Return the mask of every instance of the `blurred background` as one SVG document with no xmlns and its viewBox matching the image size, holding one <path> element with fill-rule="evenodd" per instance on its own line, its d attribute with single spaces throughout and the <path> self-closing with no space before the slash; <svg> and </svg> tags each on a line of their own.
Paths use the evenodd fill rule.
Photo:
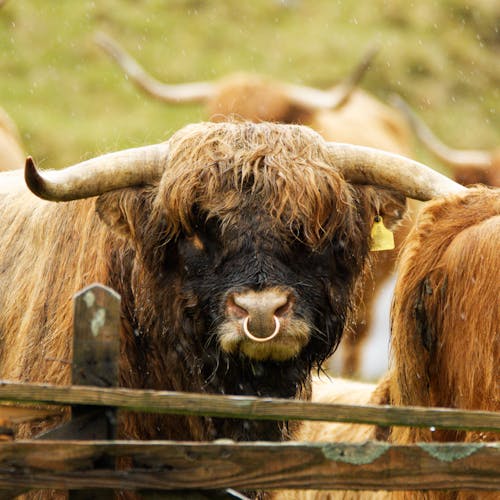
<svg viewBox="0 0 500 500">
<path fill-rule="evenodd" d="M 25 151 L 34 156 L 42 167 L 58 168 L 108 151 L 162 141 L 185 124 L 208 119 L 205 108 L 197 104 L 176 105 L 158 102 L 138 90 L 93 41 L 97 30 L 110 34 L 156 78 L 169 83 L 215 80 L 235 71 L 256 72 L 285 82 L 325 88 L 343 80 L 370 47 L 377 46 L 380 50 L 360 86 L 385 102 L 392 93 L 401 94 L 442 140 L 455 147 L 491 150 L 500 143 L 500 2 L 495 0 L 309 0 L 113 0 L 58 2 L 43 0 L 2 0 L 0 6 L 0 103 L 18 126 Z M 415 142 L 414 157 L 440 170 L 447 169 Z M 376 340 L 374 346 L 380 349 L 374 356 L 383 364 L 388 340 Z M 364 377 L 375 378 L 378 369 Z M 388 320 L 383 312 L 381 322 Z"/>
<path fill-rule="evenodd" d="M 174 83 L 216 79 L 235 71 L 258 72 L 284 81 L 326 88 L 345 77 L 369 46 L 376 43 L 381 49 L 361 85 L 384 101 L 391 92 L 402 94 L 442 139 L 455 146 L 491 149 L 500 142 L 500 3 L 496 0 L 314 0 L 113 0 L 66 2 L 42 0 L 4 0 L 0 13 L 0 102 L 19 127 L 27 152 L 55 167 L 104 151 L 164 140 L 183 124 L 208 118 L 200 105 L 169 105 L 157 102 L 137 90 L 116 66 L 93 42 L 93 34 L 99 30 L 111 34 L 159 80 Z"/>
</svg>

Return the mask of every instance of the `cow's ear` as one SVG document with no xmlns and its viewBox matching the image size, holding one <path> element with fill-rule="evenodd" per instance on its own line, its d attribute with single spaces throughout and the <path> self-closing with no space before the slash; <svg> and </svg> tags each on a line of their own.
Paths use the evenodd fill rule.
<svg viewBox="0 0 500 500">
<path fill-rule="evenodd" d="M 352 187 L 358 192 L 358 204 L 360 213 L 366 221 L 368 230 L 372 227 L 375 216 L 381 216 L 386 227 L 393 231 L 401 221 L 406 211 L 406 198 L 400 193 L 394 190 L 381 188 L 368 185 L 356 185 Z"/>
<path fill-rule="evenodd" d="M 395 230 L 402 220 L 407 210 L 408 202 L 403 195 L 395 191 L 382 189 L 380 187 L 377 192 L 378 197 L 374 205 L 371 206 L 376 210 L 372 214 L 372 218 L 376 215 L 382 216 L 386 227 L 392 230 Z"/>
<path fill-rule="evenodd" d="M 96 212 L 104 223 L 119 236 L 125 238 L 130 239 L 134 237 L 135 233 L 135 216 L 137 204 L 137 193 L 133 192 L 122 190 L 104 194 L 98 197 L 96 201 Z"/>
</svg>

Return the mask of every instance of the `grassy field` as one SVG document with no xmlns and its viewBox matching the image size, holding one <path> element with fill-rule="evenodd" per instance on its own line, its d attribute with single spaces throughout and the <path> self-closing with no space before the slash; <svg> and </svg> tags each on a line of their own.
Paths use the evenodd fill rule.
<svg viewBox="0 0 500 500">
<path fill-rule="evenodd" d="M 57 167 L 109 150 L 161 141 L 184 124 L 205 119 L 204 108 L 194 105 L 173 106 L 156 102 L 140 93 L 93 43 L 93 35 L 98 29 L 112 34 L 159 79 L 170 82 L 216 79 L 228 73 L 240 70 L 263 73 L 286 81 L 325 87 L 341 79 L 370 44 L 377 43 L 382 50 L 362 85 L 383 100 L 392 92 L 399 92 L 411 103 L 442 138 L 454 146 L 488 148 L 500 144 L 500 5 L 497 0 L 380 0 L 280 0 L 108 0 L 90 1 L 8 0 L 0 10 L 0 103 L 18 123 L 27 151 L 45 166 Z"/>
</svg>

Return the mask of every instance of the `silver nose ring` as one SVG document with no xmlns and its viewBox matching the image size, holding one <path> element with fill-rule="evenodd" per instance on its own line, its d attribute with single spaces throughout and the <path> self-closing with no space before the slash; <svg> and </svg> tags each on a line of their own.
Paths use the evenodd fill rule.
<svg viewBox="0 0 500 500">
<path fill-rule="evenodd" d="M 243 330 L 246 336 L 250 339 L 256 342 L 266 342 L 276 337 L 279 332 L 280 328 L 280 322 L 276 315 L 272 315 L 275 322 L 275 328 L 273 332 L 270 336 L 266 337 L 257 337 L 251 334 L 248 328 L 249 316 L 246 316 L 243 321 Z"/>
</svg>

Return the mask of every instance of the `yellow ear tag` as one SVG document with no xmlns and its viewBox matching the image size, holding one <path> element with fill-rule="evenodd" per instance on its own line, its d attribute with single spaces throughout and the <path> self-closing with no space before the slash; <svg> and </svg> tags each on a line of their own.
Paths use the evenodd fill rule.
<svg viewBox="0 0 500 500">
<path fill-rule="evenodd" d="M 371 245 L 370 250 L 372 251 L 391 250 L 395 248 L 394 238 L 393 233 L 384 226 L 382 217 L 377 215 L 375 218 L 371 231 Z"/>
</svg>

